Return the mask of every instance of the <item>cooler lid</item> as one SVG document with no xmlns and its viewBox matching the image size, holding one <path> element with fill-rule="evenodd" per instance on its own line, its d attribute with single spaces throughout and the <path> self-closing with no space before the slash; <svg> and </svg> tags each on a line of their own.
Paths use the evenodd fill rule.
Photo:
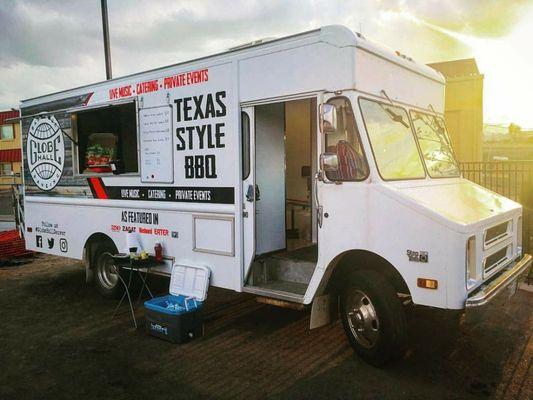
<svg viewBox="0 0 533 400">
<path fill-rule="evenodd" d="M 183 295 L 189 297 L 193 297 L 200 301 L 204 301 L 206 298 L 209 285 L 210 269 L 203 266 L 195 266 L 174 264 L 172 270 L 169 292 L 173 295 Z"/>
</svg>

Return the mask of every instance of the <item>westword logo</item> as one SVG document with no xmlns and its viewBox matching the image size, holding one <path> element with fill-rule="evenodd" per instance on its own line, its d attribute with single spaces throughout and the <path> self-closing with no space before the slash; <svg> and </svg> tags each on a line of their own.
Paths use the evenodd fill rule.
<svg viewBox="0 0 533 400">
<path fill-rule="evenodd" d="M 47 191 L 53 189 L 59 181 L 63 172 L 65 151 L 63 136 L 58 122 L 54 116 L 49 117 L 35 118 L 33 119 L 28 132 L 27 147 L 27 160 L 30 173 L 36 185 L 41 189 Z"/>
</svg>

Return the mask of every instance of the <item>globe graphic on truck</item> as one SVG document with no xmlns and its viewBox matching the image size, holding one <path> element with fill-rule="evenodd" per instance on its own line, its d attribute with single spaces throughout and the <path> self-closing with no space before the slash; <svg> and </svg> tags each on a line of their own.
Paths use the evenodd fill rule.
<svg viewBox="0 0 533 400">
<path fill-rule="evenodd" d="M 50 139 L 55 134 L 56 130 L 48 122 L 44 122 L 37 126 L 33 136 L 40 139 Z M 42 179 L 47 180 L 51 178 L 53 174 L 57 171 L 57 167 L 55 165 L 48 163 L 43 163 L 36 166 L 34 170 Z"/>
<path fill-rule="evenodd" d="M 62 173 L 64 161 L 64 144 L 58 121 L 52 116 L 52 117 L 32 121 L 28 135 L 28 145 L 27 149 L 29 169 L 32 177 L 38 187 L 44 190 L 51 190 L 58 182 Z"/>
</svg>

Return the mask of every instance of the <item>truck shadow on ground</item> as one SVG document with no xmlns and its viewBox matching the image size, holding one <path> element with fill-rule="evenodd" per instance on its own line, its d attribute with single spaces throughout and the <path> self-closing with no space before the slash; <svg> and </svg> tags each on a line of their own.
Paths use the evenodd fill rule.
<svg viewBox="0 0 533 400">
<path fill-rule="evenodd" d="M 85 284 L 83 267 L 77 262 L 50 257 L 39 257 L 32 263 L 16 268 L 0 270 L 0 305 L 4 319 L 0 329 L 0 362 L 5 368 L 0 377 L 0 397 L 33 398 L 144 398 L 148 397 L 199 398 L 401 398 L 485 398 L 496 395 L 501 384 L 506 362 L 517 346 L 524 346 L 524 332 L 530 331 L 532 293 L 521 291 L 509 303 L 501 302 L 482 312 L 468 315 L 460 330 L 455 329 L 454 322 L 423 309 L 410 309 L 411 345 L 406 358 L 384 369 L 375 369 L 355 357 L 338 322 L 312 331 L 308 330 L 309 314 L 260 304 L 251 296 L 212 288 L 205 306 L 205 336 L 186 344 L 174 345 L 145 335 L 142 326 L 136 331 L 127 312 L 111 319 L 116 300 L 102 299 L 94 289 Z M 169 280 L 153 280 L 151 285 L 157 292 L 164 292 Z M 144 311 L 139 307 L 136 313 L 142 325 Z"/>
</svg>

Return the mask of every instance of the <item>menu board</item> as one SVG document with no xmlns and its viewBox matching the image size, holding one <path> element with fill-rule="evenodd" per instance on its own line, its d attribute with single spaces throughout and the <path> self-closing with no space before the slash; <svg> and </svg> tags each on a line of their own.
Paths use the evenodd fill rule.
<svg viewBox="0 0 533 400">
<path fill-rule="evenodd" d="M 141 182 L 154 182 L 173 183 L 173 157 L 172 134 L 172 109 L 170 105 L 146 108 L 139 110 L 140 139 L 141 149 Z"/>
</svg>

